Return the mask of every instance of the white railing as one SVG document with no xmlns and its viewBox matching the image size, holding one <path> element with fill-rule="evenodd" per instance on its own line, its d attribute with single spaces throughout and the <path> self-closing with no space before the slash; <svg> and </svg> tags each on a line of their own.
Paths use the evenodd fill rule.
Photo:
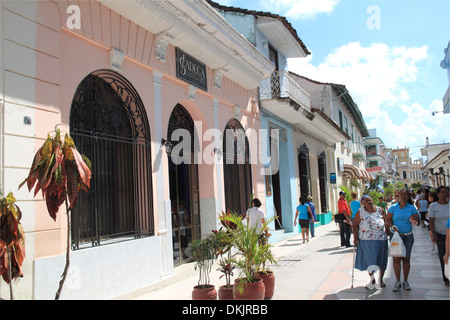
<svg viewBox="0 0 450 320">
<path fill-rule="evenodd" d="M 352 154 L 353 153 L 360 154 L 364 157 L 366 157 L 366 152 L 365 148 L 361 143 L 353 142 Z"/>
<path fill-rule="evenodd" d="M 444 113 L 450 113 L 450 84 L 443 98 L 443 104 L 444 110 L 443 108 Z"/>
<path fill-rule="evenodd" d="M 308 109 L 310 108 L 310 96 L 308 92 L 297 82 L 291 77 L 287 71 L 282 70 L 280 71 L 275 71 L 269 78 L 262 81 L 260 85 L 260 96 L 261 100 L 267 100 L 285 98 L 289 98 L 294 101 L 301 106 Z"/>
</svg>

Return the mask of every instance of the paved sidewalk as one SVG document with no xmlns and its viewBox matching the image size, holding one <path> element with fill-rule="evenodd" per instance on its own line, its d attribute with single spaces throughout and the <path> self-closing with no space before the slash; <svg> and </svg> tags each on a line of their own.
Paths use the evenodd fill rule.
<svg viewBox="0 0 450 320">
<path fill-rule="evenodd" d="M 434 300 L 450 300 L 450 287 L 445 287 L 442 279 L 438 257 L 430 254 L 431 246 L 428 231 L 423 227 L 414 227 L 415 242 L 413 247 L 409 280 L 412 291 L 392 292 L 395 281 L 392 264 L 392 258 L 389 258 L 388 268 L 385 274 L 384 281 L 387 287 L 374 290 L 366 290 L 365 285 L 370 281 L 367 272 L 354 270 L 353 288 L 351 288 L 352 280 L 352 248 L 339 247 L 339 230 L 335 222 L 316 228 L 316 237 L 312 238 L 309 243 L 303 244 L 301 234 L 274 244 L 273 252 L 280 260 L 280 266 L 273 269 L 276 277 L 275 293 L 272 300 L 326 300 L 355 299 L 359 300 L 376 299 L 403 300 L 407 299 Z M 145 288 L 139 292 L 135 292 L 121 297 L 121 299 L 150 300 L 191 300 L 192 287 L 197 284 L 198 276 L 193 267 L 194 262 L 175 268 L 175 275 L 169 279 L 172 283 L 160 284 L 153 288 Z M 211 283 L 218 287 L 225 284 L 220 272 L 215 269 L 210 274 Z"/>
</svg>

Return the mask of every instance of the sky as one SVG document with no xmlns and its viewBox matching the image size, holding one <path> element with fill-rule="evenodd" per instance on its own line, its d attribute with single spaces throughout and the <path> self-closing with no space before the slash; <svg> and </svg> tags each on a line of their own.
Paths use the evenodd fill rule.
<svg viewBox="0 0 450 320">
<path fill-rule="evenodd" d="M 288 59 L 288 70 L 321 82 L 329 82 L 345 85 L 361 112 L 368 129 L 376 128 L 377 134 L 388 148 L 410 148 L 410 155 L 414 160 L 421 157 L 420 149 L 425 146 L 425 138 L 429 136 L 430 144 L 450 143 L 450 114 L 442 114 L 443 106 L 442 100 L 448 87 L 447 71 L 439 66 L 444 57 L 444 50 L 450 41 L 450 0 L 444 0 L 215 0 L 220 4 L 253 10 L 271 12 L 286 17 L 311 53 L 308 57 Z M 433 116 L 432 111 L 442 111 Z"/>
</svg>

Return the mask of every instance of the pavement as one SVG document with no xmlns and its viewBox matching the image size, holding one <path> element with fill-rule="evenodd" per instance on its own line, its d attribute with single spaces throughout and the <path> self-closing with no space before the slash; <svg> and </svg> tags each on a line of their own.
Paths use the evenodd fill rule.
<svg viewBox="0 0 450 320">
<path fill-rule="evenodd" d="M 353 248 L 347 248 L 339 246 L 340 242 L 338 226 L 333 222 L 316 228 L 315 237 L 310 239 L 308 243 L 303 244 L 301 235 L 299 234 L 279 242 L 273 245 L 273 253 L 279 260 L 279 266 L 273 268 L 276 280 L 274 296 L 271 300 L 450 300 L 450 288 L 445 286 L 442 278 L 438 255 L 430 255 L 431 245 L 428 230 L 420 226 L 413 229 L 415 241 L 412 250 L 410 275 L 408 280 L 412 290 L 408 291 L 392 292 L 395 281 L 391 256 L 384 278 L 387 287 L 370 290 L 365 288 L 370 279 L 367 272 L 354 269 L 353 280 L 352 275 Z M 194 269 L 194 263 L 188 263 L 174 268 L 174 275 L 150 287 L 145 288 L 120 297 L 117 299 L 136 300 L 191 300 L 192 288 L 197 285 L 198 273 Z M 220 286 L 225 284 L 224 278 L 219 279 L 222 274 L 214 267 L 210 275 L 211 283 L 215 285 L 217 291 Z M 379 276 L 375 274 L 377 281 Z"/>
</svg>

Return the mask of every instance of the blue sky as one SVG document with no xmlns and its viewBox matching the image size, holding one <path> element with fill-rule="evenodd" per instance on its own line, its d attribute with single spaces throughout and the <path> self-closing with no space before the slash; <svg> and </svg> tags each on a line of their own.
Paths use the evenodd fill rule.
<svg viewBox="0 0 450 320">
<path fill-rule="evenodd" d="M 444 57 L 444 51 L 450 39 L 450 1 L 446 0 L 273 0 L 217 0 L 220 4 L 255 10 L 272 12 L 286 17 L 312 54 L 306 58 L 290 59 L 288 63 L 289 70 L 319 81 L 345 84 L 354 100 L 358 104 L 368 128 L 377 128 L 377 134 L 383 141 L 387 147 L 410 147 L 412 159 L 420 158 L 420 147 L 424 146 L 426 137 L 430 137 L 430 143 L 450 143 L 450 115 L 441 113 L 431 116 L 432 111 L 442 110 L 442 99 L 448 87 L 447 72 L 439 66 Z"/>
</svg>

